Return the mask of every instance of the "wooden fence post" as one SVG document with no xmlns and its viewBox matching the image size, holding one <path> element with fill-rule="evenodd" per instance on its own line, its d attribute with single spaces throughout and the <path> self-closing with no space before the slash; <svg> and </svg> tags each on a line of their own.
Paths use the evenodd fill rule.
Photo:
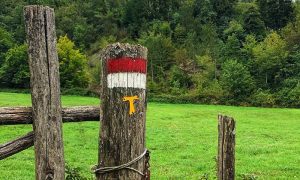
<svg viewBox="0 0 300 180">
<path fill-rule="evenodd" d="M 62 124 L 61 109 L 60 92 L 59 69 L 59 65 L 56 47 L 55 20 L 53 9 L 46 7 L 33 5 L 35 6 L 26 6 L 24 9 L 25 25 L 27 36 L 29 60 L 31 79 L 32 115 L 34 132 L 35 136 L 34 141 L 35 153 L 36 179 L 45 179 L 49 180 L 53 179 L 58 180 L 63 180 L 65 171 L 64 162 L 62 131 Z"/>
<path fill-rule="evenodd" d="M 218 118 L 218 129 L 219 133 L 218 138 L 218 172 L 217 174 L 218 180 L 234 180 L 235 176 L 235 123 L 234 119 L 226 116 L 219 115 Z"/>
<path fill-rule="evenodd" d="M 115 43 L 107 47 L 102 54 L 102 80 L 101 109 L 100 120 L 101 124 L 99 148 L 99 157 L 98 166 L 95 172 L 98 179 L 149 179 L 148 162 L 148 154 L 145 148 L 145 133 L 146 111 L 146 87 L 147 49 L 139 45 L 135 45 Z"/>
</svg>

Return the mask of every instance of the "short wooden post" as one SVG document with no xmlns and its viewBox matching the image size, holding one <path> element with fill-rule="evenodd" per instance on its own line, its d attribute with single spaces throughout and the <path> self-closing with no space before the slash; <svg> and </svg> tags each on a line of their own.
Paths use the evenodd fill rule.
<svg viewBox="0 0 300 180">
<path fill-rule="evenodd" d="M 102 58 L 102 80 L 101 109 L 100 120 L 101 124 L 99 150 L 99 164 L 96 171 L 97 179 L 149 179 L 149 172 L 146 167 L 148 157 L 144 157 L 148 155 L 145 150 L 145 133 L 146 111 L 146 83 L 147 49 L 139 45 L 122 44 L 118 43 L 108 46 L 104 51 Z"/>
<path fill-rule="evenodd" d="M 219 132 L 218 141 L 218 172 L 217 174 L 218 180 L 234 180 L 235 176 L 235 123 L 234 119 L 226 116 L 219 115 L 218 118 L 218 128 Z"/>
<path fill-rule="evenodd" d="M 35 152 L 36 179 L 45 179 L 49 180 L 53 179 L 58 180 L 63 180 L 65 172 L 63 147 L 62 130 L 61 104 L 60 97 L 59 65 L 56 47 L 55 20 L 53 9 L 46 7 L 33 5 L 35 6 L 26 6 L 24 9 L 25 25 L 27 36 L 29 60 L 31 79 L 32 114 L 33 122 L 33 127 L 35 136 L 34 140 Z"/>
</svg>

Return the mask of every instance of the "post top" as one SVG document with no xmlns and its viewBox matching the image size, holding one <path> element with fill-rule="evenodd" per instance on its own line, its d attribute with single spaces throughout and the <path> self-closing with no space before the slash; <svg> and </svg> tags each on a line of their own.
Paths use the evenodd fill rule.
<svg viewBox="0 0 300 180">
<path fill-rule="evenodd" d="M 105 60 L 115 58 L 123 57 L 138 58 L 142 58 L 146 59 L 147 57 L 148 49 L 145 47 L 139 44 L 135 44 L 135 45 L 127 43 L 122 43 L 116 42 L 118 43 L 111 44 L 107 46 L 104 50 L 102 54 L 102 59 Z"/>
<path fill-rule="evenodd" d="M 54 9 L 48 6 L 38 5 L 26 5 L 28 6 L 24 6 L 24 10 L 27 9 L 35 9 L 40 8 L 49 9 L 53 10 L 51 9 Z"/>
</svg>

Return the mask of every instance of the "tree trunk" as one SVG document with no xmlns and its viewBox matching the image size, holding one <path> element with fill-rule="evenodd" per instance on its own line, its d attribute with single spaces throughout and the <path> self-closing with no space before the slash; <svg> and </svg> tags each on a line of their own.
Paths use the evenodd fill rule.
<svg viewBox="0 0 300 180">
<path fill-rule="evenodd" d="M 0 110 L 0 125 L 7 125 L 26 124 L 32 124 L 32 108 L 30 107 L 1 107 Z M 73 107 L 63 108 L 62 111 L 62 118 L 63 122 L 70 122 L 91 121 L 99 121 L 100 111 L 100 107 L 94 106 L 76 106 L 78 107 Z"/>
<path fill-rule="evenodd" d="M 58 180 L 63 180 L 65 172 L 63 147 L 62 130 L 61 104 L 60 97 L 59 69 L 59 65 L 56 47 L 55 18 L 53 9 L 41 6 L 27 6 L 24 8 L 25 26 L 27 36 L 29 60 L 29 64 L 31 77 L 32 115 L 33 121 L 33 127 L 35 135 L 34 143 L 35 149 L 35 153 L 36 179 L 40 180 L 45 179 L 49 180 L 53 179 Z"/>
<path fill-rule="evenodd" d="M 117 166 L 127 163 L 139 156 L 145 151 L 145 133 L 146 111 L 146 83 L 147 49 L 139 45 L 133 45 L 116 43 L 111 45 L 106 48 L 102 56 L 102 77 L 101 110 L 101 114 L 100 118 L 101 126 L 99 150 L 99 163 L 98 168 Z M 126 168 L 104 173 L 96 172 L 98 180 L 109 179 L 144 179 L 145 177 L 133 170 Z M 130 167 L 147 174 L 145 168 L 145 164 L 146 158 L 143 157 L 142 159 L 130 166 Z"/>
<path fill-rule="evenodd" d="M 226 116 L 219 115 L 218 120 L 218 128 L 219 132 L 218 141 L 219 141 L 218 146 L 218 175 L 217 173 L 218 180 L 234 180 L 235 176 L 235 123 L 234 119 Z"/>
</svg>

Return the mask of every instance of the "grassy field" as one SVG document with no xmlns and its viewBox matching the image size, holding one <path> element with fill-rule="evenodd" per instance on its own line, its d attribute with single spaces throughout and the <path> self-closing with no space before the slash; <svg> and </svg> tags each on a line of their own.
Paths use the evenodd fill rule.
<svg viewBox="0 0 300 180">
<path fill-rule="evenodd" d="M 276 109 L 247 107 L 213 106 L 214 105 L 167 104 L 149 103 L 147 114 L 147 146 L 151 151 L 151 173 L 152 179 L 199 179 L 202 177 L 208 177 L 208 179 L 215 179 L 215 159 L 217 152 L 217 116 L 219 112 L 234 117 L 237 121 L 236 168 L 236 179 L 300 179 L 300 110 L 294 109 Z M 79 168 L 82 175 L 86 177 L 93 177 L 90 171 L 91 167 L 97 163 L 97 146 L 99 126 L 99 122 L 82 122 L 80 123 L 68 123 L 63 126 L 64 134 L 65 156 L 67 164 L 73 168 Z M 33 149 L 31 148 L 16 155 L 4 160 L 0 161 L 0 179 L 6 180 L 17 179 L 34 179 L 34 156 Z M 15 138 L 28 132 L 32 129 L 30 125 L 18 125 L 16 126 L 0 126 L 0 144 Z M 0 93 L 0 106 L 26 106 L 30 105 L 30 95 L 26 94 Z M 84 105 L 98 105 L 100 101 L 96 98 L 69 96 L 62 96 L 63 106 Z"/>
</svg>

